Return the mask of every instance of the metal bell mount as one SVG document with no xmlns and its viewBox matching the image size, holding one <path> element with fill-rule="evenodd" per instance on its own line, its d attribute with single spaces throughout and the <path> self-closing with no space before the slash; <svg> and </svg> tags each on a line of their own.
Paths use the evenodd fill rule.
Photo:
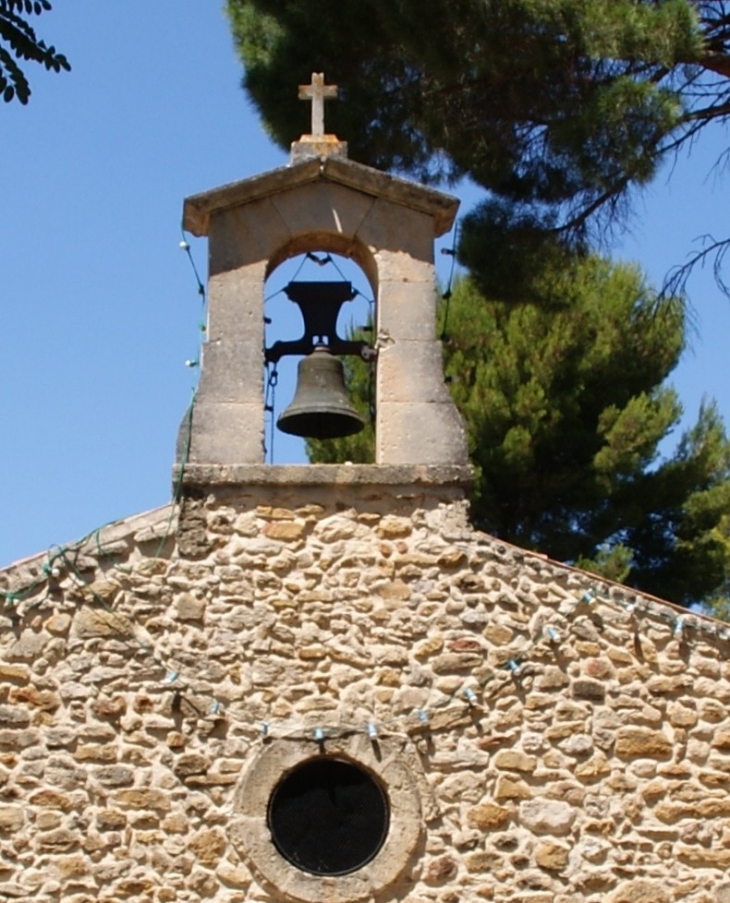
<svg viewBox="0 0 730 903">
<path fill-rule="evenodd" d="M 365 342 L 344 340 L 337 335 L 336 328 L 338 314 L 343 303 L 353 299 L 356 295 L 350 282 L 292 282 L 284 289 L 290 300 L 299 305 L 304 322 L 304 334 L 301 339 L 290 341 L 278 341 L 265 352 L 266 361 L 275 363 L 284 355 L 306 355 L 298 364 L 297 385 L 293 400 L 277 419 L 277 427 L 284 432 L 306 438 L 329 439 L 351 435 L 363 429 L 365 422 L 352 405 L 346 393 L 343 364 L 336 355 L 353 354 L 367 359 L 373 356 L 373 351 Z"/>
</svg>

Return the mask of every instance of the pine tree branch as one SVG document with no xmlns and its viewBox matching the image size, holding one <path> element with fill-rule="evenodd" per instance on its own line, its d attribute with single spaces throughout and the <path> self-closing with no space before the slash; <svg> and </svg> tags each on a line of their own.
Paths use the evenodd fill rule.
<svg viewBox="0 0 730 903">
<path fill-rule="evenodd" d="M 708 50 L 702 53 L 697 63 L 705 69 L 727 78 L 730 78 L 730 56 L 725 52 Z"/>
<path fill-rule="evenodd" d="M 706 122 L 719 117 L 730 115 L 730 101 L 720 104 L 715 104 L 708 107 L 690 111 L 684 114 L 681 119 L 682 122 L 696 121 L 700 120 Z"/>
<path fill-rule="evenodd" d="M 730 285 L 723 279 L 722 272 L 725 259 L 730 249 L 730 238 L 719 240 L 714 239 L 710 234 L 702 235 L 699 240 L 705 245 L 701 251 L 695 253 L 684 264 L 674 267 L 669 274 L 662 289 L 662 295 L 680 295 L 685 293 L 687 283 L 692 273 L 698 265 L 704 267 L 711 259 L 714 278 L 721 291 L 730 299 Z"/>
</svg>

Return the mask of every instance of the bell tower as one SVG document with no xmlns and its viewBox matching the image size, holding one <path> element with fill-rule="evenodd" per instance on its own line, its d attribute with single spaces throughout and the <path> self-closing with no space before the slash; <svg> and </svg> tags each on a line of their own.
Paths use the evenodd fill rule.
<svg viewBox="0 0 730 903">
<path fill-rule="evenodd" d="M 264 346 L 264 285 L 268 276 L 286 259 L 307 252 L 335 253 L 351 259 L 361 267 L 376 299 L 373 347 L 366 352 L 375 358 L 375 464 L 349 466 L 349 480 L 379 482 L 388 468 L 399 468 L 399 482 L 412 482 L 407 469 L 438 469 L 446 483 L 468 483 L 469 471 L 463 424 L 444 383 L 441 344 L 436 338 L 435 309 L 434 239 L 450 230 L 459 203 L 456 198 L 349 160 L 345 143 L 324 132 L 324 102 L 337 91 L 315 72 L 310 85 L 300 86 L 300 98 L 312 101 L 312 131 L 292 145 L 290 165 L 186 198 L 182 226 L 195 236 L 208 236 L 208 325 L 200 362 L 200 384 L 186 425 L 186 461 L 176 464 L 176 476 L 186 486 L 247 483 L 259 479 L 292 481 L 306 469 L 312 471 L 307 480 L 336 481 L 344 468 L 338 465 L 264 465 L 264 408 L 263 373 L 268 351 Z M 309 299 L 316 318 L 318 301 Z"/>
</svg>

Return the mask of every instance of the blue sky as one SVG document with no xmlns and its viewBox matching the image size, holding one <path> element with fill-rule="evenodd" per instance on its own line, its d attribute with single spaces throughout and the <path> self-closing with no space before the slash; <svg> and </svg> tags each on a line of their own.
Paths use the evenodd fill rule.
<svg viewBox="0 0 730 903">
<path fill-rule="evenodd" d="M 39 18 L 39 33 L 68 56 L 74 71 L 56 76 L 28 67 L 33 93 L 29 106 L 0 105 L 0 252 L 2 267 L 4 380 L 0 392 L 2 511 L 0 526 L 0 565 L 72 540 L 105 523 L 164 503 L 170 499 L 170 474 L 177 428 L 190 399 L 196 375 L 184 362 L 197 356 L 201 311 L 194 276 L 179 243 L 183 197 L 284 164 L 286 155 L 269 143 L 240 86 L 241 74 L 221 7 L 198 0 L 128 0 L 124 3 L 57 0 L 53 11 Z M 691 250 L 698 235 L 729 233 L 730 180 L 711 170 L 727 143 L 727 134 L 716 130 L 662 175 L 637 205 L 630 232 L 617 243 L 617 254 L 639 261 L 655 282 Z M 716 289 L 710 272 L 698 272 L 690 284 L 697 328 L 692 345 L 673 378 L 691 420 L 703 396 L 714 396 L 730 423 L 730 303 Z M 201 273 L 205 273 L 205 242 L 191 239 L 191 249 Z M 305 128 L 308 106 L 302 103 L 302 122 L 293 125 L 292 140 Z M 299 454 L 298 447 L 281 445 L 281 462 Z"/>
</svg>

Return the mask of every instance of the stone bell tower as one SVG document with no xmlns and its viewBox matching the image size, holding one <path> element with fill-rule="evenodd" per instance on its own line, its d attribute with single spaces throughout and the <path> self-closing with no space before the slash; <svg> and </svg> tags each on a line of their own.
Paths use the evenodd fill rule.
<svg viewBox="0 0 730 903">
<path fill-rule="evenodd" d="M 263 459 L 264 283 L 277 266 L 292 256 L 317 251 L 337 253 L 359 264 L 376 298 L 375 345 L 375 464 L 350 470 L 349 479 L 369 481 L 388 467 L 437 467 L 448 482 L 468 480 L 467 453 L 463 425 L 443 380 L 442 351 L 435 329 L 434 239 L 450 229 L 458 206 L 457 199 L 348 160 L 346 144 L 324 132 L 324 100 L 336 90 L 315 73 L 311 85 L 301 87 L 299 96 L 312 102 L 312 132 L 293 144 L 290 165 L 185 199 L 183 221 L 185 230 L 209 240 L 209 321 L 201 361 L 200 385 L 192 409 L 183 484 L 247 483 L 261 478 Z M 332 478 L 342 468 L 320 467 L 320 479 Z M 401 470 L 399 477 L 409 483 L 411 477 Z"/>
</svg>

